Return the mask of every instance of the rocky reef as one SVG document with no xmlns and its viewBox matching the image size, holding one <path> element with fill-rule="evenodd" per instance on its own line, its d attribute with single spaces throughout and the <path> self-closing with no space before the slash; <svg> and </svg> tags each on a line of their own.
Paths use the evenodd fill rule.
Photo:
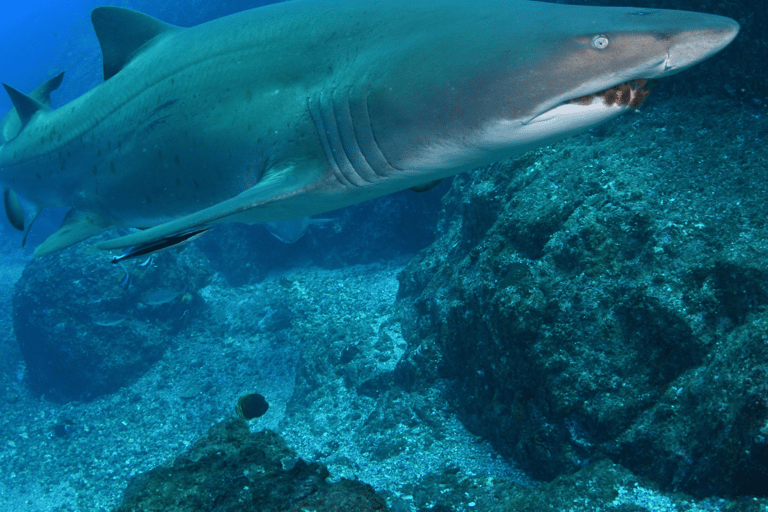
<svg viewBox="0 0 768 512">
<path fill-rule="evenodd" d="M 115 512 L 151 512 L 216 510 L 220 512 L 250 510 L 265 512 L 300 512 L 308 510 L 319 512 L 386 512 L 388 508 L 383 498 L 377 495 L 371 487 L 356 481 L 344 480 L 334 483 L 326 482 L 329 474 L 325 467 L 317 463 L 307 463 L 295 455 L 278 435 L 268 430 L 251 434 L 246 423 L 238 419 L 227 419 L 213 426 L 206 437 L 200 439 L 188 450 L 168 463 L 133 478 L 126 489 L 123 501 Z"/>
<path fill-rule="evenodd" d="M 759 512 L 765 479 L 766 361 L 765 219 L 761 212 L 768 194 L 761 178 L 766 160 L 760 142 L 768 133 L 765 117 L 711 97 L 710 102 L 724 116 L 716 122 L 698 114 L 693 100 L 655 106 L 652 98 L 644 109 L 570 141 L 457 179 L 443 202 L 436 243 L 418 254 L 398 275 L 406 260 L 328 270 L 310 266 L 270 272 L 280 256 L 261 259 L 234 248 L 253 242 L 242 237 L 217 257 L 211 248 L 226 230 L 179 253 L 163 252 L 150 265 L 125 264 L 134 284 L 125 291 L 123 272 L 86 244 L 29 264 L 14 293 L 13 320 L 28 363 L 8 365 L 2 383 L 10 393 L 0 431 L 8 441 L 0 456 L 8 478 L 0 484 L 0 499 L 18 511 L 39 503 L 79 510 L 112 510 L 129 478 L 136 475 L 122 506 L 151 507 L 156 494 L 197 504 L 216 497 L 221 485 L 235 499 L 254 500 L 256 484 L 239 478 L 230 485 L 222 475 L 253 477 L 253 464 L 274 468 L 273 487 L 311 481 L 317 497 L 358 495 L 342 485 L 327 489 L 321 464 L 335 476 L 372 484 L 394 512 L 543 510 L 670 510 Z M 215 422 L 232 414 L 238 396 L 256 391 L 269 398 L 270 412 L 253 421 L 278 433 L 309 464 L 301 465 L 267 447 L 280 444 L 267 436 L 251 447 L 242 426 L 219 427 L 217 439 L 235 439 L 187 449 Z M 318 254 L 358 254 L 366 238 L 350 238 L 347 246 L 322 243 L 328 228 L 308 233 L 306 262 L 336 266 Z M 182 291 L 191 296 L 148 307 L 143 300 L 158 289 Z M 240 266 L 250 263 L 260 281 L 235 287 Z M 156 334 L 121 345 L 121 339 L 140 325 Z M 94 324 L 103 312 L 129 316 L 116 326 Z M 44 348 L 69 366 L 56 366 L 41 354 Z M 150 483 L 156 478 L 174 491 L 164 494 Z M 157 362 L 130 353 L 142 346 Z M 758 143 L 742 135 L 747 122 Z M 87 365 L 109 371 L 77 373 Z M 187 486 L 205 476 L 211 485 Z M 212 262 L 226 256 L 229 270 Z M 226 444 L 219 459 L 209 453 Z M 140 359 L 144 366 L 118 365 Z"/>
<path fill-rule="evenodd" d="M 764 179 L 765 155 L 739 136 L 744 119 L 726 114 L 716 121 L 686 113 L 696 106 L 677 103 L 660 112 L 650 108 L 635 116 L 643 125 L 642 136 L 630 121 L 606 125 L 553 149 L 543 149 L 520 159 L 456 178 L 438 225 L 438 240 L 414 259 L 400 276 L 399 298 L 409 349 L 395 372 L 403 386 L 414 389 L 448 378 L 452 400 L 464 424 L 537 479 L 549 480 L 578 470 L 598 460 L 608 459 L 652 480 L 667 490 L 681 490 L 696 496 L 766 495 L 768 476 L 768 271 L 768 233 L 764 213 L 768 190 Z M 759 132 L 766 136 L 768 125 L 758 115 Z"/>
<path fill-rule="evenodd" d="M 190 250 L 178 255 L 174 253 L 160 254 L 145 266 L 131 262 L 124 265 L 109 265 L 107 257 L 89 244 L 81 244 L 44 258 L 31 259 L 14 288 L 12 300 L 14 329 L 21 352 L 25 359 L 27 382 L 33 391 L 55 400 L 88 400 L 112 392 L 136 379 L 161 358 L 174 334 L 187 327 L 202 301 L 193 291 L 209 280 L 212 273 L 204 263 L 199 251 Z M 155 301 L 151 300 L 158 292 L 161 296 Z"/>
</svg>

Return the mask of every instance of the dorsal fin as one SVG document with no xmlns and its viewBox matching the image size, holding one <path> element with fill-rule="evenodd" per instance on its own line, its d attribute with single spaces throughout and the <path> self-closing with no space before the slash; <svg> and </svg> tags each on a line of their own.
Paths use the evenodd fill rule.
<svg viewBox="0 0 768 512">
<path fill-rule="evenodd" d="M 27 124 L 34 114 L 41 110 L 46 111 L 50 108 L 31 97 L 19 91 L 8 85 L 3 83 L 3 86 L 7 92 L 14 107 L 20 119 L 22 128 Z"/>
<path fill-rule="evenodd" d="M 107 6 L 95 8 L 90 17 L 102 51 L 104 80 L 108 79 L 115 75 L 137 55 L 143 46 L 161 34 L 177 29 L 175 26 L 165 23 L 145 14 L 125 8 Z"/>
<path fill-rule="evenodd" d="M 50 79 L 30 93 L 29 96 L 43 104 L 43 105 L 50 106 L 50 93 L 58 88 L 61 84 L 63 80 L 64 72 L 62 72 Z"/>
</svg>

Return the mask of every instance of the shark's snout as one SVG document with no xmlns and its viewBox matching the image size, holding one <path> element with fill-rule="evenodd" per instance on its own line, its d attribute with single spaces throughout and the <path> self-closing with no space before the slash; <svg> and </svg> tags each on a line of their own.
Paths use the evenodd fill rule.
<svg viewBox="0 0 768 512">
<path fill-rule="evenodd" d="M 672 38 L 673 43 L 669 48 L 665 68 L 665 74 L 672 74 L 688 68 L 714 55 L 730 44 L 737 35 L 741 27 L 735 20 L 720 16 L 699 14 L 697 18 L 698 27 L 694 29 L 681 31 Z"/>
</svg>

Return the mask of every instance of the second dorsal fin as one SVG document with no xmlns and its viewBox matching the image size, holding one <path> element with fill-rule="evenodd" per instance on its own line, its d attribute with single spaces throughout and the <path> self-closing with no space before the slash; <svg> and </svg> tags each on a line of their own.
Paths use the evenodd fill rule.
<svg viewBox="0 0 768 512">
<path fill-rule="evenodd" d="M 176 26 L 165 23 L 145 14 L 130 9 L 106 6 L 97 8 L 91 13 L 91 18 L 102 52 L 104 81 L 115 75 L 137 55 L 142 47 L 161 34 L 177 29 Z"/>
<path fill-rule="evenodd" d="M 62 72 L 50 79 L 30 93 L 29 96 L 35 99 L 46 106 L 50 106 L 51 101 L 50 96 L 51 92 L 57 89 L 61 84 L 63 80 L 64 72 Z"/>
</svg>

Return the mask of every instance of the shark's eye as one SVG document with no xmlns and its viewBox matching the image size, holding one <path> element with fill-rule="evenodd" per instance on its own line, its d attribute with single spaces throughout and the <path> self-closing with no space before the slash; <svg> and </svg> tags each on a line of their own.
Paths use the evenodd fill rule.
<svg viewBox="0 0 768 512">
<path fill-rule="evenodd" d="M 609 40 L 607 36 L 603 35 L 595 35 L 592 41 L 592 46 L 597 49 L 606 49 L 609 45 Z"/>
</svg>

